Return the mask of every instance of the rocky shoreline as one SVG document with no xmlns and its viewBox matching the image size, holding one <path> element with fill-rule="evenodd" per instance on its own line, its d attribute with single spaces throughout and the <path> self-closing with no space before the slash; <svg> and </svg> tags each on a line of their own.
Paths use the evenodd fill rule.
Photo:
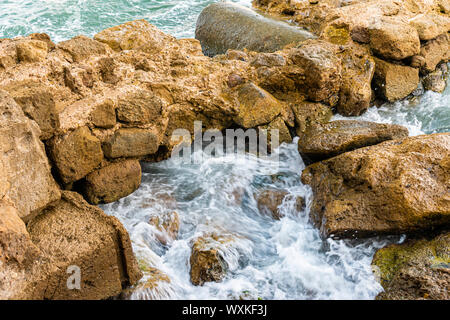
<svg viewBox="0 0 450 320">
<path fill-rule="evenodd" d="M 143 272 L 151 275 L 143 285 L 152 288 L 155 281 L 170 281 L 166 275 L 150 266 L 144 267 L 134 257 L 128 233 L 117 219 L 108 216 L 95 205 L 114 202 L 134 192 L 141 183 L 141 161 L 160 161 L 168 158 L 177 141 L 171 139 L 173 131 L 182 127 L 193 133 L 195 120 L 203 121 L 203 129 L 252 128 L 274 128 L 283 133 L 282 140 L 288 142 L 299 135 L 299 152 L 310 166 L 303 171 L 302 180 L 312 188 L 314 195 L 310 218 L 325 237 L 346 238 L 405 233 L 418 240 L 380 250 L 372 262 L 381 269 L 384 291 L 379 299 L 448 299 L 450 261 L 448 229 L 450 225 L 450 132 L 408 138 L 408 129 L 397 125 L 384 125 L 361 121 L 329 121 L 335 112 L 348 116 L 360 115 L 377 102 L 403 100 L 417 90 L 421 81 L 426 88 L 442 91 L 445 86 L 446 63 L 450 58 L 450 8 L 444 0 L 426 1 L 354 1 L 342 7 L 335 1 L 258 1 L 254 5 L 269 13 L 291 20 L 313 33 L 315 38 L 289 44 L 272 53 L 232 49 L 213 57 L 204 56 L 205 40 L 177 39 L 162 32 L 144 20 L 133 21 L 101 31 L 93 39 L 81 36 L 55 44 L 45 33 L 0 40 L 0 166 L 3 172 L 0 185 L 0 299 L 104 299 L 117 296 L 138 282 Z M 232 236 L 211 234 L 192 243 L 191 278 L 195 285 L 222 279 L 227 267 L 217 247 L 234 245 Z M 175 211 L 167 220 L 149 222 L 170 235 L 161 242 L 169 243 L 178 236 L 179 222 Z M 276 208 L 285 195 L 268 192 L 258 206 L 275 219 L 280 218 Z M 81 290 L 68 290 L 66 283 L 69 266 L 79 266 L 82 275 Z M 429 250 L 433 255 L 415 253 L 416 246 Z M 202 34 L 217 35 L 206 27 Z M 300 209 L 305 205 L 303 199 L 297 199 Z M 436 239 L 426 239 L 431 233 Z"/>
</svg>

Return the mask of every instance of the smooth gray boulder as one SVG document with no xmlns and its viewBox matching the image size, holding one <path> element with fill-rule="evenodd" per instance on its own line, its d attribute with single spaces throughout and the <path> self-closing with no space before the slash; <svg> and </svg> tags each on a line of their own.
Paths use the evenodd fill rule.
<svg viewBox="0 0 450 320">
<path fill-rule="evenodd" d="M 204 55 L 212 56 L 226 53 L 227 49 L 241 50 L 246 49 L 259 52 L 273 52 L 281 49 L 285 46 L 292 43 L 298 43 L 311 38 L 315 38 L 315 36 L 309 32 L 280 21 L 273 20 L 262 16 L 250 9 L 236 4 L 230 3 L 219 2 L 210 5 L 203 10 L 197 21 L 195 38 L 201 42 Z"/>
</svg>

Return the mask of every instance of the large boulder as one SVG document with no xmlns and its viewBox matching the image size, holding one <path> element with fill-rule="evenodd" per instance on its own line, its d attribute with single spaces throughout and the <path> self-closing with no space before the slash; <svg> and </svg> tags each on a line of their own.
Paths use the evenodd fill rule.
<svg viewBox="0 0 450 320">
<path fill-rule="evenodd" d="M 103 148 L 106 157 L 113 159 L 123 157 L 141 157 L 147 155 L 154 154 L 158 149 L 159 145 L 158 136 L 152 131 L 147 129 L 131 128 L 121 128 L 114 133 L 108 140 L 103 143 Z"/>
<path fill-rule="evenodd" d="M 428 41 L 421 47 L 420 54 L 416 56 L 412 57 L 411 65 L 420 69 L 421 74 L 426 74 L 435 70 L 437 65 L 442 62 L 448 62 L 450 59 L 450 36 L 447 34 L 443 34 L 435 39 Z"/>
<path fill-rule="evenodd" d="M 88 201 L 92 204 L 107 203 L 114 202 L 129 195 L 139 188 L 141 181 L 141 167 L 139 161 L 135 160 L 125 160 L 110 164 L 87 175 L 82 183 L 83 194 Z"/>
<path fill-rule="evenodd" d="M 41 62 L 46 59 L 48 52 L 48 46 L 46 42 L 38 40 L 33 40 L 26 39 L 18 41 L 16 47 L 18 60 L 21 62 L 26 62 L 30 63 L 37 62 Z"/>
<path fill-rule="evenodd" d="M 13 203 L 17 209 L 22 219 L 28 220 L 35 215 L 39 214 L 43 209 L 60 198 L 60 191 L 58 186 L 51 174 L 43 143 L 39 140 L 40 132 L 39 128 L 36 123 L 25 116 L 20 106 L 4 91 L 0 91 L 0 172 L 2 173 L 0 177 L 0 199 L 7 199 Z"/>
<path fill-rule="evenodd" d="M 302 174 L 302 181 L 312 187 L 314 198 L 311 208 L 311 218 L 324 236 L 347 237 L 362 237 L 378 234 L 396 234 L 423 231 L 433 228 L 450 224 L 450 201 L 448 191 L 450 175 L 450 133 L 444 133 L 412 137 L 384 142 L 380 144 L 355 150 L 307 167 Z"/>
<path fill-rule="evenodd" d="M 226 53 L 228 49 L 233 49 L 240 50 L 247 49 L 252 51 L 265 52 L 273 52 L 281 49 L 288 44 L 296 44 L 310 38 L 314 38 L 314 35 L 308 32 L 279 21 L 268 19 L 249 9 L 236 4 L 219 2 L 211 4 L 202 11 L 197 21 L 195 36 L 201 43 L 205 55 L 212 56 Z"/>
<path fill-rule="evenodd" d="M 304 134 L 309 128 L 317 123 L 325 123 L 329 121 L 333 115 L 331 108 L 327 106 L 320 103 L 303 102 L 292 105 L 292 110 L 294 114 L 295 120 L 295 126 L 297 135 L 300 136 Z"/>
<path fill-rule="evenodd" d="M 139 269 L 133 253 L 130 239 L 127 232 L 119 221 L 114 217 L 106 215 L 101 209 L 87 204 L 79 194 L 71 192 L 64 192 L 61 201 L 30 222 L 28 228 L 32 242 L 41 250 L 42 254 L 50 259 L 53 267 L 50 274 L 46 269 L 41 270 L 47 280 L 45 288 L 32 289 L 32 298 L 45 299 L 103 299 L 116 296 L 126 287 L 137 282 L 142 275 Z M 79 289 L 72 289 L 67 285 L 70 275 L 77 269 L 81 277 Z"/>
<path fill-rule="evenodd" d="M 55 165 L 61 179 L 66 184 L 79 180 L 91 172 L 100 164 L 103 159 L 103 154 L 100 140 L 93 135 L 88 127 L 84 126 L 62 136 L 55 137 L 48 142 L 50 157 Z"/>
<path fill-rule="evenodd" d="M 139 125 L 153 123 L 159 120 L 163 106 L 162 101 L 152 93 L 144 90 L 140 90 L 133 92 L 129 92 L 118 100 L 117 113 L 117 117 L 119 121 L 133 125 Z"/>
<path fill-rule="evenodd" d="M 323 124 L 318 123 L 310 127 L 305 133 L 301 135 L 298 144 L 299 151 L 303 158 L 309 162 L 315 162 L 336 156 L 342 153 L 350 151 L 367 146 L 374 145 L 382 142 L 388 140 L 404 138 L 408 136 L 408 129 L 400 125 L 384 124 L 380 124 L 366 121 L 348 120 L 339 120 Z"/>
<path fill-rule="evenodd" d="M 374 81 L 375 91 L 378 96 L 391 102 L 405 98 L 414 91 L 418 87 L 420 79 L 419 78 L 419 70 L 416 68 L 388 62 L 377 58 L 375 58 L 376 68 L 375 67 Z"/>
<path fill-rule="evenodd" d="M 450 232 L 445 232 L 430 240 L 424 239 L 408 240 L 404 243 L 390 245 L 377 251 L 372 262 L 373 270 L 384 288 L 384 292 L 380 293 L 376 298 L 380 300 L 408 300 L 419 299 L 446 300 L 450 299 Z"/>
</svg>

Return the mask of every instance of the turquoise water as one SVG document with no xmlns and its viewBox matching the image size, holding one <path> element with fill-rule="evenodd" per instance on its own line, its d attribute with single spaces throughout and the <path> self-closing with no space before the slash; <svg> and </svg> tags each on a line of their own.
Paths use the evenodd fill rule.
<svg viewBox="0 0 450 320">
<path fill-rule="evenodd" d="M 162 30 L 177 37 L 194 37 L 195 24 L 197 17 L 203 8 L 216 1 L 212 0 L 101 0 L 0 0 L 0 38 L 29 34 L 35 32 L 44 32 L 49 34 L 53 40 L 58 42 L 81 34 L 92 36 L 103 29 L 136 19 L 145 19 L 152 23 Z M 233 0 L 243 5 L 250 6 L 251 0 Z"/>
</svg>

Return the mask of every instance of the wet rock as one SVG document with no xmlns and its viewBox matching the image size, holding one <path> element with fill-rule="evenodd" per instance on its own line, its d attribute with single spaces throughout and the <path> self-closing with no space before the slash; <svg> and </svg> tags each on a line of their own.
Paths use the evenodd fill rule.
<svg viewBox="0 0 450 320">
<path fill-rule="evenodd" d="M 293 104 L 292 108 L 295 118 L 296 133 L 299 136 L 303 135 L 308 129 L 309 127 L 318 123 L 325 123 L 329 121 L 333 115 L 331 108 L 327 106 L 320 103 L 303 102 L 298 104 Z"/>
<path fill-rule="evenodd" d="M 299 151 L 304 160 L 308 160 L 309 163 L 319 161 L 333 157 L 345 152 L 351 151 L 360 148 L 377 144 L 387 140 L 406 138 L 408 135 L 408 129 L 400 125 L 384 124 L 380 124 L 372 122 L 352 120 L 339 120 L 323 124 L 316 124 L 312 126 L 303 134 L 300 137 L 298 145 Z"/>
<path fill-rule="evenodd" d="M 220 247 L 229 245 L 234 241 L 233 237 L 213 234 L 205 237 L 200 237 L 195 240 L 193 244 L 190 260 L 190 272 L 191 282 L 195 285 L 202 285 L 206 282 L 213 282 L 211 281 L 219 282 L 223 279 L 229 267 L 221 252 Z"/>
<path fill-rule="evenodd" d="M 57 47 L 62 50 L 70 54 L 74 62 L 81 62 L 88 59 L 93 56 L 104 55 L 108 53 L 108 47 L 104 44 L 82 35 L 73 38 L 69 40 L 58 43 Z"/>
<path fill-rule="evenodd" d="M 100 164 L 103 159 L 103 154 L 100 141 L 94 136 L 92 134 L 88 127 L 81 127 L 65 135 L 56 137 L 50 140 L 47 144 L 49 148 L 49 155 L 57 170 L 62 181 L 67 184 L 81 179 L 91 172 Z"/>
<path fill-rule="evenodd" d="M 374 273 L 379 279 L 384 288 L 384 292 L 380 293 L 376 298 L 380 300 L 420 300 L 424 299 L 439 300 L 447 300 L 450 298 L 449 294 L 450 284 L 450 233 L 446 232 L 430 240 L 425 239 L 409 240 L 404 243 L 391 245 L 377 251 L 372 262 Z"/>
<path fill-rule="evenodd" d="M 103 143 L 103 150 L 106 157 L 111 159 L 123 157 L 138 157 L 153 154 L 158 150 L 159 144 L 157 135 L 152 131 L 147 129 L 129 128 L 121 128 L 114 133 L 108 140 Z"/>
<path fill-rule="evenodd" d="M 154 52 L 162 48 L 161 42 L 173 41 L 174 38 L 162 32 L 145 20 L 136 20 L 103 30 L 94 36 L 95 40 L 106 44 L 116 51 L 138 49 L 142 49 L 148 52 Z"/>
<path fill-rule="evenodd" d="M 288 192 L 281 190 L 268 189 L 262 191 L 257 197 L 257 205 L 258 209 L 261 214 L 273 217 L 276 220 L 280 220 L 284 215 L 279 208 L 285 199 L 289 194 Z M 299 212 L 303 210 L 305 206 L 305 200 L 301 197 L 296 197 L 295 205 L 295 209 Z"/>
<path fill-rule="evenodd" d="M 129 195 L 139 188 L 141 181 L 141 167 L 139 161 L 135 160 L 127 160 L 113 163 L 93 172 L 86 176 L 82 184 L 83 194 L 88 201 L 92 204 L 109 203 L 114 202 Z"/>
<path fill-rule="evenodd" d="M 42 41 L 36 40 L 22 40 L 17 43 L 16 47 L 18 60 L 21 62 L 40 62 L 44 60 L 47 56 L 48 52 L 48 48 L 47 43 Z"/>
<path fill-rule="evenodd" d="M 91 121 L 93 125 L 99 128 L 106 128 L 104 129 L 113 128 L 116 124 L 116 114 L 114 102 L 108 99 L 96 105 L 90 115 Z"/>
<path fill-rule="evenodd" d="M 144 279 L 135 286 L 127 289 L 122 292 L 120 296 L 121 299 L 140 300 L 158 300 L 163 299 L 168 297 L 167 294 L 165 296 L 164 288 L 161 288 L 161 286 L 170 285 L 171 281 L 169 276 L 165 273 L 159 270 L 144 263 L 140 263 L 140 267 L 144 274 Z"/>
<path fill-rule="evenodd" d="M 117 109 L 117 117 L 119 121 L 134 125 L 154 123 L 160 118 L 163 105 L 162 101 L 152 93 L 144 90 L 140 90 L 135 92 L 131 92 L 119 99 Z"/>
<path fill-rule="evenodd" d="M 273 97 L 270 93 L 250 82 L 243 85 L 238 88 L 239 112 L 235 119 L 236 123 L 245 128 L 251 128 L 271 122 L 274 118 L 280 114 L 282 110 L 282 106 L 280 102 Z"/>
<path fill-rule="evenodd" d="M 136 283 L 142 276 L 132 251 L 131 242 L 125 229 L 116 218 L 106 215 L 103 211 L 96 207 L 88 205 L 78 193 L 64 192 L 62 200 L 29 223 L 28 228 L 32 241 L 41 251 L 44 256 L 48 257 L 55 268 L 49 272 L 45 268 L 41 270 L 40 276 L 46 279 L 46 287 L 31 288 L 33 298 L 48 299 L 104 299 L 118 295 L 127 286 Z M 80 290 L 70 290 L 67 285 L 68 273 L 69 266 L 77 266 L 80 270 L 81 277 Z"/>
<path fill-rule="evenodd" d="M 296 80 L 298 86 L 300 91 L 305 94 L 307 98 L 313 101 L 322 101 L 330 98 L 339 93 L 341 82 L 341 74 L 342 70 L 341 61 L 335 53 L 335 47 L 326 41 L 307 41 L 298 48 L 290 50 L 290 58 L 294 64 L 303 70 L 303 76 Z"/>
<path fill-rule="evenodd" d="M 39 138 L 40 131 L 36 123 L 25 116 L 20 106 L 4 91 L 0 91 L 0 173 L 0 199 L 9 200 L 17 208 L 21 218 L 26 221 L 38 214 L 46 207 L 60 198 L 60 191 L 50 172 L 50 166 L 47 159 L 44 147 Z"/>
<path fill-rule="evenodd" d="M 450 18 L 444 15 L 430 14 L 420 14 L 409 20 L 410 25 L 412 25 L 417 31 L 421 40 L 430 40 L 435 38 L 450 31 Z"/>
<path fill-rule="evenodd" d="M 370 48 L 378 55 L 384 58 L 389 59 L 400 60 L 419 54 L 420 50 L 420 42 L 419 35 L 415 28 L 407 24 L 406 24 L 392 20 L 384 20 L 371 27 L 369 31 L 370 37 Z"/>
<path fill-rule="evenodd" d="M 157 239 L 161 244 L 166 245 L 172 242 L 177 239 L 180 227 L 179 216 L 177 212 L 173 211 L 162 214 L 158 216 L 152 216 L 149 221 L 149 225 L 150 224 L 156 227 L 160 234 L 156 234 Z"/>
<path fill-rule="evenodd" d="M 314 35 L 306 31 L 291 26 L 282 22 L 268 19 L 247 8 L 231 3 L 224 3 L 220 2 L 211 4 L 202 11 L 197 21 L 195 36 L 196 39 L 200 40 L 205 55 L 212 56 L 226 53 L 228 49 L 241 50 L 246 49 L 259 52 L 273 52 L 281 49 L 285 46 L 292 43 L 298 43 L 310 38 L 314 38 Z"/>
<path fill-rule="evenodd" d="M 46 140 L 52 137 L 59 128 L 60 125 L 58 113 L 53 94 L 49 86 L 45 85 L 38 81 L 28 80 L 11 83 L 3 88 L 4 90 L 8 92 L 21 107 L 25 114 L 30 118 L 36 121 L 41 131 L 40 139 Z"/>
<path fill-rule="evenodd" d="M 450 220 L 450 204 L 448 196 L 450 134 L 449 133 L 426 135 L 384 142 L 380 144 L 355 150 L 307 167 L 302 174 L 302 181 L 312 187 L 314 198 L 311 209 L 311 218 L 320 229 L 323 236 L 348 237 L 363 237 L 375 234 L 396 234 L 423 231 L 448 224 Z"/>
<path fill-rule="evenodd" d="M 376 67 L 374 77 L 374 84 L 377 95 L 391 102 L 405 98 L 415 90 L 419 83 L 419 70 L 414 68 L 397 64 L 387 62 L 383 60 L 375 58 Z"/>
<path fill-rule="evenodd" d="M 269 125 L 257 127 L 262 130 L 268 130 L 266 131 L 259 131 L 259 133 L 265 134 L 267 140 L 268 150 L 270 151 L 279 147 L 283 143 L 292 143 L 292 137 L 290 133 L 289 129 L 286 125 L 285 121 L 281 117 L 277 117 L 276 119 L 268 124 Z M 274 134 L 276 129 L 277 131 L 278 138 L 275 138 Z M 275 143 L 276 144 L 272 145 L 272 139 L 274 139 Z"/>
<path fill-rule="evenodd" d="M 425 90 L 431 90 L 435 92 L 441 93 L 445 90 L 446 86 L 446 80 L 442 71 L 441 70 L 437 70 L 437 71 L 431 73 L 427 75 L 423 78 L 423 85 Z"/>
</svg>

